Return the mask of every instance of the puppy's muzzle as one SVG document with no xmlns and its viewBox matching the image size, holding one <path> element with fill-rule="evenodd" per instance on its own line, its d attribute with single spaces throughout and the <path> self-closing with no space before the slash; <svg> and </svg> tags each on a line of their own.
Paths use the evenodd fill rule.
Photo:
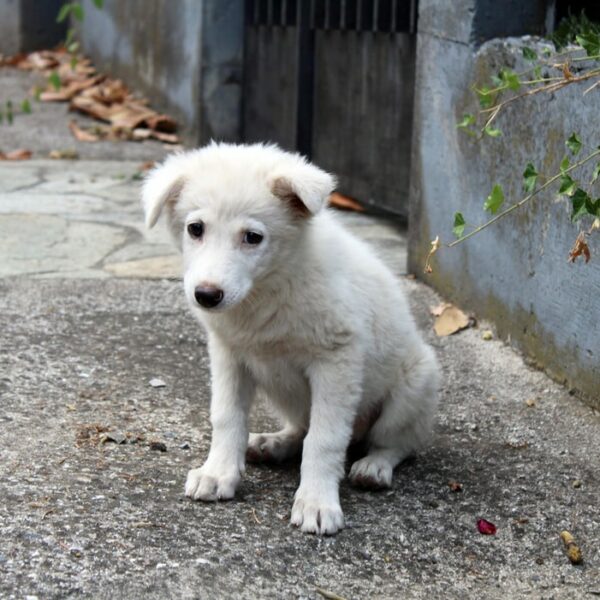
<svg viewBox="0 0 600 600">
<path fill-rule="evenodd" d="M 210 286 L 199 286 L 195 288 L 194 297 L 199 305 L 205 308 L 214 308 L 223 300 L 224 294 L 223 290 Z"/>
</svg>

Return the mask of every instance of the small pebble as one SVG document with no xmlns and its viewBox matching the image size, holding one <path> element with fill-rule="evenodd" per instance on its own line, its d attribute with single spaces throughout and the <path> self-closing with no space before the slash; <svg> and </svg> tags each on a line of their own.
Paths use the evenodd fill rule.
<svg viewBox="0 0 600 600">
<path fill-rule="evenodd" d="M 582 481 L 578 479 L 576 480 L 574 480 L 572 484 L 573 488 L 580 488 L 582 485 Z"/>
<path fill-rule="evenodd" d="M 484 330 L 482 334 L 482 339 L 485 341 L 489 341 L 493 339 L 493 334 L 491 330 Z"/>
<path fill-rule="evenodd" d="M 166 384 L 162 379 L 158 378 L 154 378 L 149 381 L 150 386 L 157 388 L 166 387 Z"/>
<path fill-rule="evenodd" d="M 180 446 L 180 449 L 185 450 L 191 449 L 190 448 L 190 444 L 186 441 L 187 442 L 183 442 Z"/>
<path fill-rule="evenodd" d="M 152 441 L 150 444 L 150 450 L 163 452 L 167 452 L 167 448 L 165 444 L 162 442 L 156 441 Z"/>
</svg>

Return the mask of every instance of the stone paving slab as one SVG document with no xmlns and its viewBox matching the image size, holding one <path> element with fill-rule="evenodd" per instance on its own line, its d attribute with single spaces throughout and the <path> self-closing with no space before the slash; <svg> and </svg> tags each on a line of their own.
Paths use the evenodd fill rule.
<svg viewBox="0 0 600 600">
<path fill-rule="evenodd" d="M 405 233 L 394 224 L 359 215 L 341 215 L 354 232 L 373 242 L 404 283 L 420 325 L 437 352 L 444 369 L 442 401 L 431 446 L 398 469 L 392 490 L 380 493 L 361 492 L 343 483 L 340 495 L 349 527 L 333 538 L 308 537 L 289 526 L 289 513 L 300 474 L 296 462 L 278 468 L 249 466 L 238 500 L 216 504 L 194 503 L 183 498 L 186 470 L 201 463 L 210 443 L 208 359 L 203 331 L 188 317 L 173 251 L 164 228 L 145 232 L 137 196 L 136 162 L 34 162 L 0 166 L 0 453 L 0 598 L 9 598 L 319 598 L 316 585 L 347 598 L 485 598 L 591 598 L 600 593 L 599 496 L 600 417 L 497 340 L 483 342 L 480 327 L 444 339 L 434 337 L 429 309 L 441 300 L 430 289 L 406 276 Z M 567 560 L 558 534 L 564 528 L 572 532 L 585 554 L 583 564 L 575 567 Z M 254 429 L 274 429 L 275 423 L 262 405 L 252 415 Z M 483 536 L 475 526 L 480 517 L 498 525 L 497 536 Z M 166 387 L 153 388 L 148 381 L 159 377 Z M 453 491 L 448 482 L 462 483 L 462 491 Z"/>
</svg>

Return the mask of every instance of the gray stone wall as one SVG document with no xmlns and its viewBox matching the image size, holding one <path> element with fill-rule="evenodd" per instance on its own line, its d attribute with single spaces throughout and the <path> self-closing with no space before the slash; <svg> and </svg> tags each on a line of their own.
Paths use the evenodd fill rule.
<svg viewBox="0 0 600 600">
<path fill-rule="evenodd" d="M 500 335 L 511 342 L 552 375 L 580 391 L 596 405 L 600 406 L 600 343 L 597 321 L 600 293 L 600 238 L 595 235 L 596 255 L 589 265 L 567 263 L 567 255 L 580 227 L 569 222 L 570 207 L 553 192 L 541 195 L 521 210 L 456 248 L 440 250 L 435 261 L 433 275 L 423 276 L 423 266 L 432 239 L 439 235 L 445 241 L 452 241 L 453 214 L 460 210 L 472 224 L 486 220 L 482 205 L 495 182 L 503 185 L 508 204 L 523 197 L 521 175 L 528 160 L 534 163 L 540 173 L 555 174 L 565 151 L 564 141 L 574 131 L 579 132 L 586 147 L 592 150 L 600 141 L 596 124 L 600 101 L 597 94 L 581 95 L 586 86 L 568 88 L 550 96 L 530 98 L 506 111 L 496 123 L 504 132 L 503 137 L 476 142 L 455 128 L 463 113 L 477 111 L 470 90 L 473 83 L 484 79 L 504 65 L 520 70 L 521 39 L 488 41 L 479 48 L 472 43 L 477 37 L 475 19 L 465 19 L 476 2 L 460 2 L 462 14 L 441 15 L 433 10 L 434 0 L 422 0 L 422 22 L 418 37 L 414 128 L 411 182 L 411 204 L 409 261 L 411 270 L 458 304 L 494 322 Z"/>
<path fill-rule="evenodd" d="M 84 50 L 94 61 L 99 68 L 124 79 L 134 88 L 148 96 L 153 104 L 171 113 L 180 120 L 185 138 L 191 143 L 203 143 L 211 139 L 237 140 L 240 134 L 241 106 L 241 75 L 243 48 L 243 0 L 110 0 L 106 0 L 103 9 L 97 11 L 90 0 L 84 0 L 86 15 L 81 27 L 81 36 Z"/>
</svg>

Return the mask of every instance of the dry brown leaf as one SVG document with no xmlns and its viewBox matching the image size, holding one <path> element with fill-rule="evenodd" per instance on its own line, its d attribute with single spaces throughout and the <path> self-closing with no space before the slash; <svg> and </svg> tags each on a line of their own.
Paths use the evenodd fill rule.
<svg viewBox="0 0 600 600">
<path fill-rule="evenodd" d="M 452 305 L 448 305 L 436 319 L 434 325 L 435 332 L 439 337 L 443 337 L 451 335 L 468 327 L 470 323 L 469 317 L 459 309 Z"/>
<path fill-rule="evenodd" d="M 440 249 L 441 245 L 440 239 L 438 235 L 434 240 L 431 241 L 431 247 L 427 257 L 424 269 L 424 273 L 429 274 L 433 272 L 431 265 L 431 261 L 435 253 Z"/>
<path fill-rule="evenodd" d="M 143 163 L 138 167 L 138 171 L 141 172 L 145 172 L 150 170 L 154 168 L 156 164 L 156 161 L 154 161 L 150 160 Z"/>
<path fill-rule="evenodd" d="M 177 130 L 177 124 L 175 120 L 167 115 L 163 114 L 157 114 L 146 119 L 146 123 L 149 128 L 153 130 L 168 133 L 175 133 Z"/>
<path fill-rule="evenodd" d="M 26 160 L 32 158 L 32 151 L 25 149 L 19 149 L 6 153 L 0 152 L 0 160 L 16 161 L 17 160 Z"/>
<path fill-rule="evenodd" d="M 338 192 L 333 192 L 329 198 L 329 204 L 335 208 L 357 212 L 364 212 L 365 208 L 356 200 L 348 196 L 342 194 Z"/>
<path fill-rule="evenodd" d="M 452 304 L 447 302 L 443 302 L 438 305 L 434 307 L 430 307 L 430 314 L 437 317 L 440 316 L 445 309 L 452 306 Z"/>
<path fill-rule="evenodd" d="M 178 144 L 180 140 L 178 136 L 174 134 L 159 132 L 161 131 L 155 131 L 151 130 L 151 137 L 161 141 L 168 144 Z"/>
<path fill-rule="evenodd" d="M 560 536 L 566 548 L 567 556 L 572 564 L 580 564 L 583 560 L 583 556 L 581 551 L 579 547 L 576 543 L 571 533 L 567 530 L 563 530 L 560 534 Z"/>
<path fill-rule="evenodd" d="M 70 105 L 70 109 L 75 109 L 85 114 L 87 114 L 97 119 L 109 122 L 110 120 L 110 108 L 92 98 L 86 96 L 82 94 L 72 98 Z"/>
<path fill-rule="evenodd" d="M 579 256 L 583 256 L 585 260 L 585 263 L 588 263 L 591 257 L 591 255 L 585 236 L 585 232 L 580 232 L 572 248 L 569 253 L 568 262 L 575 262 Z"/>
<path fill-rule="evenodd" d="M 78 81 L 72 81 L 65 85 L 62 85 L 60 89 L 56 90 L 52 86 L 40 94 L 40 101 L 65 101 L 69 100 L 84 90 L 93 86 L 100 80 L 102 79 L 102 76 L 97 76 Z"/>
<path fill-rule="evenodd" d="M 71 120 L 68 125 L 70 130 L 75 138 L 79 141 L 88 142 L 95 142 L 99 140 L 99 136 L 95 134 L 81 128 L 79 126 L 74 120 Z"/>
<path fill-rule="evenodd" d="M 145 140 L 150 138 L 152 133 L 149 129 L 145 128 L 137 128 L 132 131 L 132 136 L 131 136 L 133 140 L 140 141 Z"/>
<path fill-rule="evenodd" d="M 62 150 L 52 150 L 48 153 L 49 158 L 58 160 L 65 159 L 73 160 L 79 158 L 79 155 L 76 150 L 72 149 L 64 149 Z"/>
</svg>

